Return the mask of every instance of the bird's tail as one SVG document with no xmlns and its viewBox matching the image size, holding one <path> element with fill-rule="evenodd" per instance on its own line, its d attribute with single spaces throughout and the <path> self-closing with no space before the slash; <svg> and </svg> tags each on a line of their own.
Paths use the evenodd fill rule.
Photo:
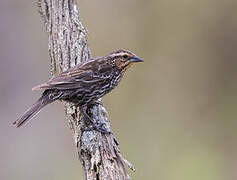
<svg viewBox="0 0 237 180">
<path fill-rule="evenodd" d="M 38 99 L 36 103 L 31 106 L 33 107 L 31 107 L 21 116 L 15 121 L 13 123 L 14 126 L 19 127 L 21 126 L 30 120 L 31 120 L 31 118 L 37 114 L 43 107 L 50 103 L 54 101 L 55 99 L 54 100 L 50 99 L 49 95 L 51 95 L 47 92 L 44 92 L 42 96 Z"/>
</svg>

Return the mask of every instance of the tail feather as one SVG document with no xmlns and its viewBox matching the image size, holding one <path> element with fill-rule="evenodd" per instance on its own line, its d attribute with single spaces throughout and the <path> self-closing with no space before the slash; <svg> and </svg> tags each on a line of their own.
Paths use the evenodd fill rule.
<svg viewBox="0 0 237 180">
<path fill-rule="evenodd" d="M 34 116 L 45 106 L 50 103 L 54 101 L 49 98 L 49 94 L 47 93 L 45 94 L 44 94 L 38 99 L 36 103 L 31 106 L 33 107 L 31 107 L 21 116 L 15 121 L 12 123 L 17 127 L 19 127 L 26 123 Z"/>
</svg>

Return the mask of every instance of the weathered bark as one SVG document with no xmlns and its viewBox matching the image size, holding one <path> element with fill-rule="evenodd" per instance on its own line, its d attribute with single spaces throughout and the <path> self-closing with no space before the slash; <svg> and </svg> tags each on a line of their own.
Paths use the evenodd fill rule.
<svg viewBox="0 0 237 180">
<path fill-rule="evenodd" d="M 39 11 L 45 25 L 49 40 L 49 52 L 51 63 L 51 72 L 52 76 L 57 74 L 70 68 L 81 62 L 86 61 L 90 58 L 90 50 L 88 46 L 86 29 L 84 28 L 79 19 L 78 9 L 76 0 L 38 0 Z M 64 102 L 65 106 L 67 119 L 70 126 L 81 163 L 83 167 L 84 175 L 84 179 L 92 180 L 97 179 L 129 179 L 129 176 L 124 166 L 125 163 L 133 170 L 134 170 L 133 166 L 126 160 L 122 156 L 118 147 L 118 144 L 113 134 L 106 134 L 106 135 L 93 131 L 84 131 L 87 125 L 84 118 L 80 115 L 79 108 L 72 104 Z M 88 108 L 92 118 L 101 123 L 105 123 L 105 127 L 110 131 L 110 125 L 108 119 L 108 115 L 106 110 L 100 102 Z"/>
</svg>

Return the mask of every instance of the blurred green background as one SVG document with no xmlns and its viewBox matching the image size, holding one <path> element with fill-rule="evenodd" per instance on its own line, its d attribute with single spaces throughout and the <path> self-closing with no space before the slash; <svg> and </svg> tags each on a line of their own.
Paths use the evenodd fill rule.
<svg viewBox="0 0 237 180">
<path fill-rule="evenodd" d="M 236 119 L 237 115 L 237 70 L 237 0 L 220 1 L 216 0 L 148 0 L 104 0 L 96 1 L 80 0 L 79 6 L 81 20 L 88 30 L 90 47 L 92 51 L 93 57 L 105 55 L 113 50 L 123 48 L 131 50 L 144 59 L 145 63 L 135 65 L 129 70 L 118 88 L 104 98 L 104 103 L 108 111 L 113 130 L 120 143 L 120 147 L 125 157 L 133 163 L 137 171 L 130 174 L 133 179 L 190 180 L 237 180 L 237 123 Z M 63 105 L 58 102 L 45 108 L 32 122 L 22 129 L 15 129 L 10 124 L 33 103 L 39 96 L 41 92 L 32 92 L 31 88 L 49 79 L 49 59 L 47 47 L 48 42 L 44 27 L 36 9 L 36 2 L 11 0 L 0 0 L 0 112 L 1 116 L 0 127 L 0 179 L 12 180 L 16 179 L 20 180 L 41 179 L 47 180 L 82 179 L 81 168 L 68 125 L 65 119 Z"/>
</svg>

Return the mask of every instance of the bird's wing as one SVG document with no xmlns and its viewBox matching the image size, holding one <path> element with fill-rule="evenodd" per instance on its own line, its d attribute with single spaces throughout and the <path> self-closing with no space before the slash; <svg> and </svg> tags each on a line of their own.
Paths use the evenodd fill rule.
<svg viewBox="0 0 237 180">
<path fill-rule="evenodd" d="M 56 76 L 52 78 L 47 82 L 37 86 L 32 89 L 33 90 L 52 89 L 57 89 L 61 90 L 68 89 L 74 89 L 82 87 L 90 86 L 90 84 L 92 84 L 106 80 L 101 76 L 95 76 L 95 72 L 98 72 L 98 64 L 95 62 L 91 62 L 81 65 L 79 65 L 64 72 L 63 72 L 57 76 Z M 108 68 L 107 72 L 109 70 Z"/>
</svg>

